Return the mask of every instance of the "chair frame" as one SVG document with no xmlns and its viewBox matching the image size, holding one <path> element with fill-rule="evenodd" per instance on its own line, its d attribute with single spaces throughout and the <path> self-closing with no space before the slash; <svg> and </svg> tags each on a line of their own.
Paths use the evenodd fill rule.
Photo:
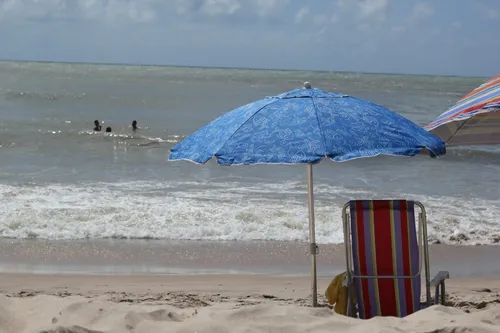
<svg viewBox="0 0 500 333">
<path fill-rule="evenodd" d="M 445 304 L 445 280 L 450 278 L 448 271 L 439 271 L 437 275 L 431 281 L 430 276 L 429 250 L 428 245 L 427 220 L 426 211 L 424 206 L 421 202 L 408 200 L 405 201 L 414 203 L 420 210 L 418 214 L 418 227 L 417 232 L 418 236 L 419 258 L 419 269 L 417 274 L 413 275 L 379 275 L 375 276 L 365 275 L 355 275 L 353 268 L 352 245 L 352 235 L 350 225 L 350 214 L 348 210 L 352 202 L 358 200 L 351 200 L 344 205 L 342 212 L 347 275 L 347 280 L 350 288 L 354 288 L 353 283 L 354 278 L 373 279 L 411 279 L 421 275 L 422 267 L 422 257 L 424 258 L 425 272 L 425 307 L 438 304 L 441 299 L 441 304 Z M 353 292 L 349 292 L 348 303 L 348 313 L 352 316 L 356 316 L 356 312 L 354 308 L 355 301 Z M 431 295 L 431 287 L 435 288 L 434 300 Z"/>
</svg>

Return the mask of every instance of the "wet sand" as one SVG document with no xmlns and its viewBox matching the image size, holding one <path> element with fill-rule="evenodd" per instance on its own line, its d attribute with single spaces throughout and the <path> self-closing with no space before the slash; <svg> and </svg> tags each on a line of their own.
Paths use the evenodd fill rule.
<svg viewBox="0 0 500 333">
<path fill-rule="evenodd" d="M 165 241 L 161 240 L 94 240 L 62 241 L 1 239 L 0 244 L 0 272 L 20 273 L 61 274 L 229 274 L 260 274 L 308 276 L 310 272 L 310 260 L 307 243 L 291 242 L 254 241 L 250 242 Z M 431 273 L 447 269 L 453 277 L 500 277 L 500 246 L 464 246 L 430 245 Z M 319 245 L 318 274 L 325 277 L 331 277 L 345 270 L 345 254 L 343 245 Z"/>
</svg>

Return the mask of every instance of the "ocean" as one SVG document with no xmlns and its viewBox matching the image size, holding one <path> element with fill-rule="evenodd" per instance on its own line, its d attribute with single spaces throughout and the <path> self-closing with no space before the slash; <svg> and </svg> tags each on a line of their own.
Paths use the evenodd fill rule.
<svg viewBox="0 0 500 333">
<path fill-rule="evenodd" d="M 308 241 L 306 179 L 305 166 L 266 165 L 222 167 L 211 161 L 204 165 L 182 162 L 168 162 L 169 149 L 187 135 L 222 114 L 248 102 L 299 87 L 306 81 L 319 88 L 363 98 L 385 106 L 422 125 L 427 124 L 464 95 L 485 80 L 478 78 L 293 71 L 45 63 L 0 62 L 0 237 L 23 239 L 93 239 L 254 240 Z M 500 242 L 500 190 L 497 185 L 500 166 L 500 151 L 497 146 L 449 148 L 446 156 L 436 159 L 425 157 L 380 157 L 337 163 L 326 160 L 314 167 L 317 242 L 323 244 L 342 243 L 341 207 L 349 199 L 374 198 L 406 198 L 422 201 L 428 210 L 430 241 L 451 244 L 494 244 Z M 92 131 L 95 118 L 114 129 L 112 133 Z M 130 130 L 131 120 L 137 120 L 140 130 L 135 133 Z"/>
</svg>

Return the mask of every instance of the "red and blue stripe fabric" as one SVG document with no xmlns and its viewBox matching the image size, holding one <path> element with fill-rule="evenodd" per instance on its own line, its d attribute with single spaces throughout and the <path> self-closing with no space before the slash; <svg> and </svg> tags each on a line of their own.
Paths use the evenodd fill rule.
<svg viewBox="0 0 500 333">
<path fill-rule="evenodd" d="M 367 319 L 377 316 L 390 316 L 403 317 L 420 310 L 420 302 L 421 284 L 419 270 L 419 251 L 413 201 L 403 200 L 359 200 L 350 202 L 350 208 L 352 243 L 353 267 L 355 276 L 354 281 L 356 289 L 358 308 L 360 318 Z M 416 276 L 412 278 L 372 278 L 368 276 Z"/>
<path fill-rule="evenodd" d="M 487 145 L 500 143 L 500 111 L 500 79 L 500 75 L 497 75 L 484 83 L 465 96 L 449 109 L 423 128 L 443 140 L 447 146 L 472 145 Z"/>
<path fill-rule="evenodd" d="M 469 118 L 481 112 L 489 112 L 490 109 L 500 108 L 500 75 L 497 75 L 484 83 L 466 95 L 454 105 L 425 127 L 429 131 L 449 122 Z"/>
</svg>

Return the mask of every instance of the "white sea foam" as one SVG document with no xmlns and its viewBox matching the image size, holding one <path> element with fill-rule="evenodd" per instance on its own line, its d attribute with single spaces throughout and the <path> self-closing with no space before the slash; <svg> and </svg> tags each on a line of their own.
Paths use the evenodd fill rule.
<svg viewBox="0 0 500 333">
<path fill-rule="evenodd" d="M 151 238 L 219 240 L 308 240 L 308 214 L 304 184 L 293 182 L 281 184 L 260 184 L 251 186 L 236 182 L 219 183 L 171 182 L 167 183 L 143 183 L 60 185 L 41 186 L 30 184 L 19 186 L 0 185 L 0 196 L 3 208 L 0 217 L 0 236 L 15 238 L 72 239 L 91 238 Z M 429 219 L 429 238 L 443 243 L 480 244 L 493 244 L 500 238 L 500 225 L 497 221 L 500 211 L 500 201 L 444 197 L 425 197 L 408 194 L 392 195 L 393 198 L 410 198 L 421 201 L 426 205 Z M 318 243 L 341 243 L 343 239 L 341 223 L 342 204 L 351 198 L 379 198 L 380 194 L 323 185 L 315 187 L 316 197 L 316 231 Z"/>
</svg>

